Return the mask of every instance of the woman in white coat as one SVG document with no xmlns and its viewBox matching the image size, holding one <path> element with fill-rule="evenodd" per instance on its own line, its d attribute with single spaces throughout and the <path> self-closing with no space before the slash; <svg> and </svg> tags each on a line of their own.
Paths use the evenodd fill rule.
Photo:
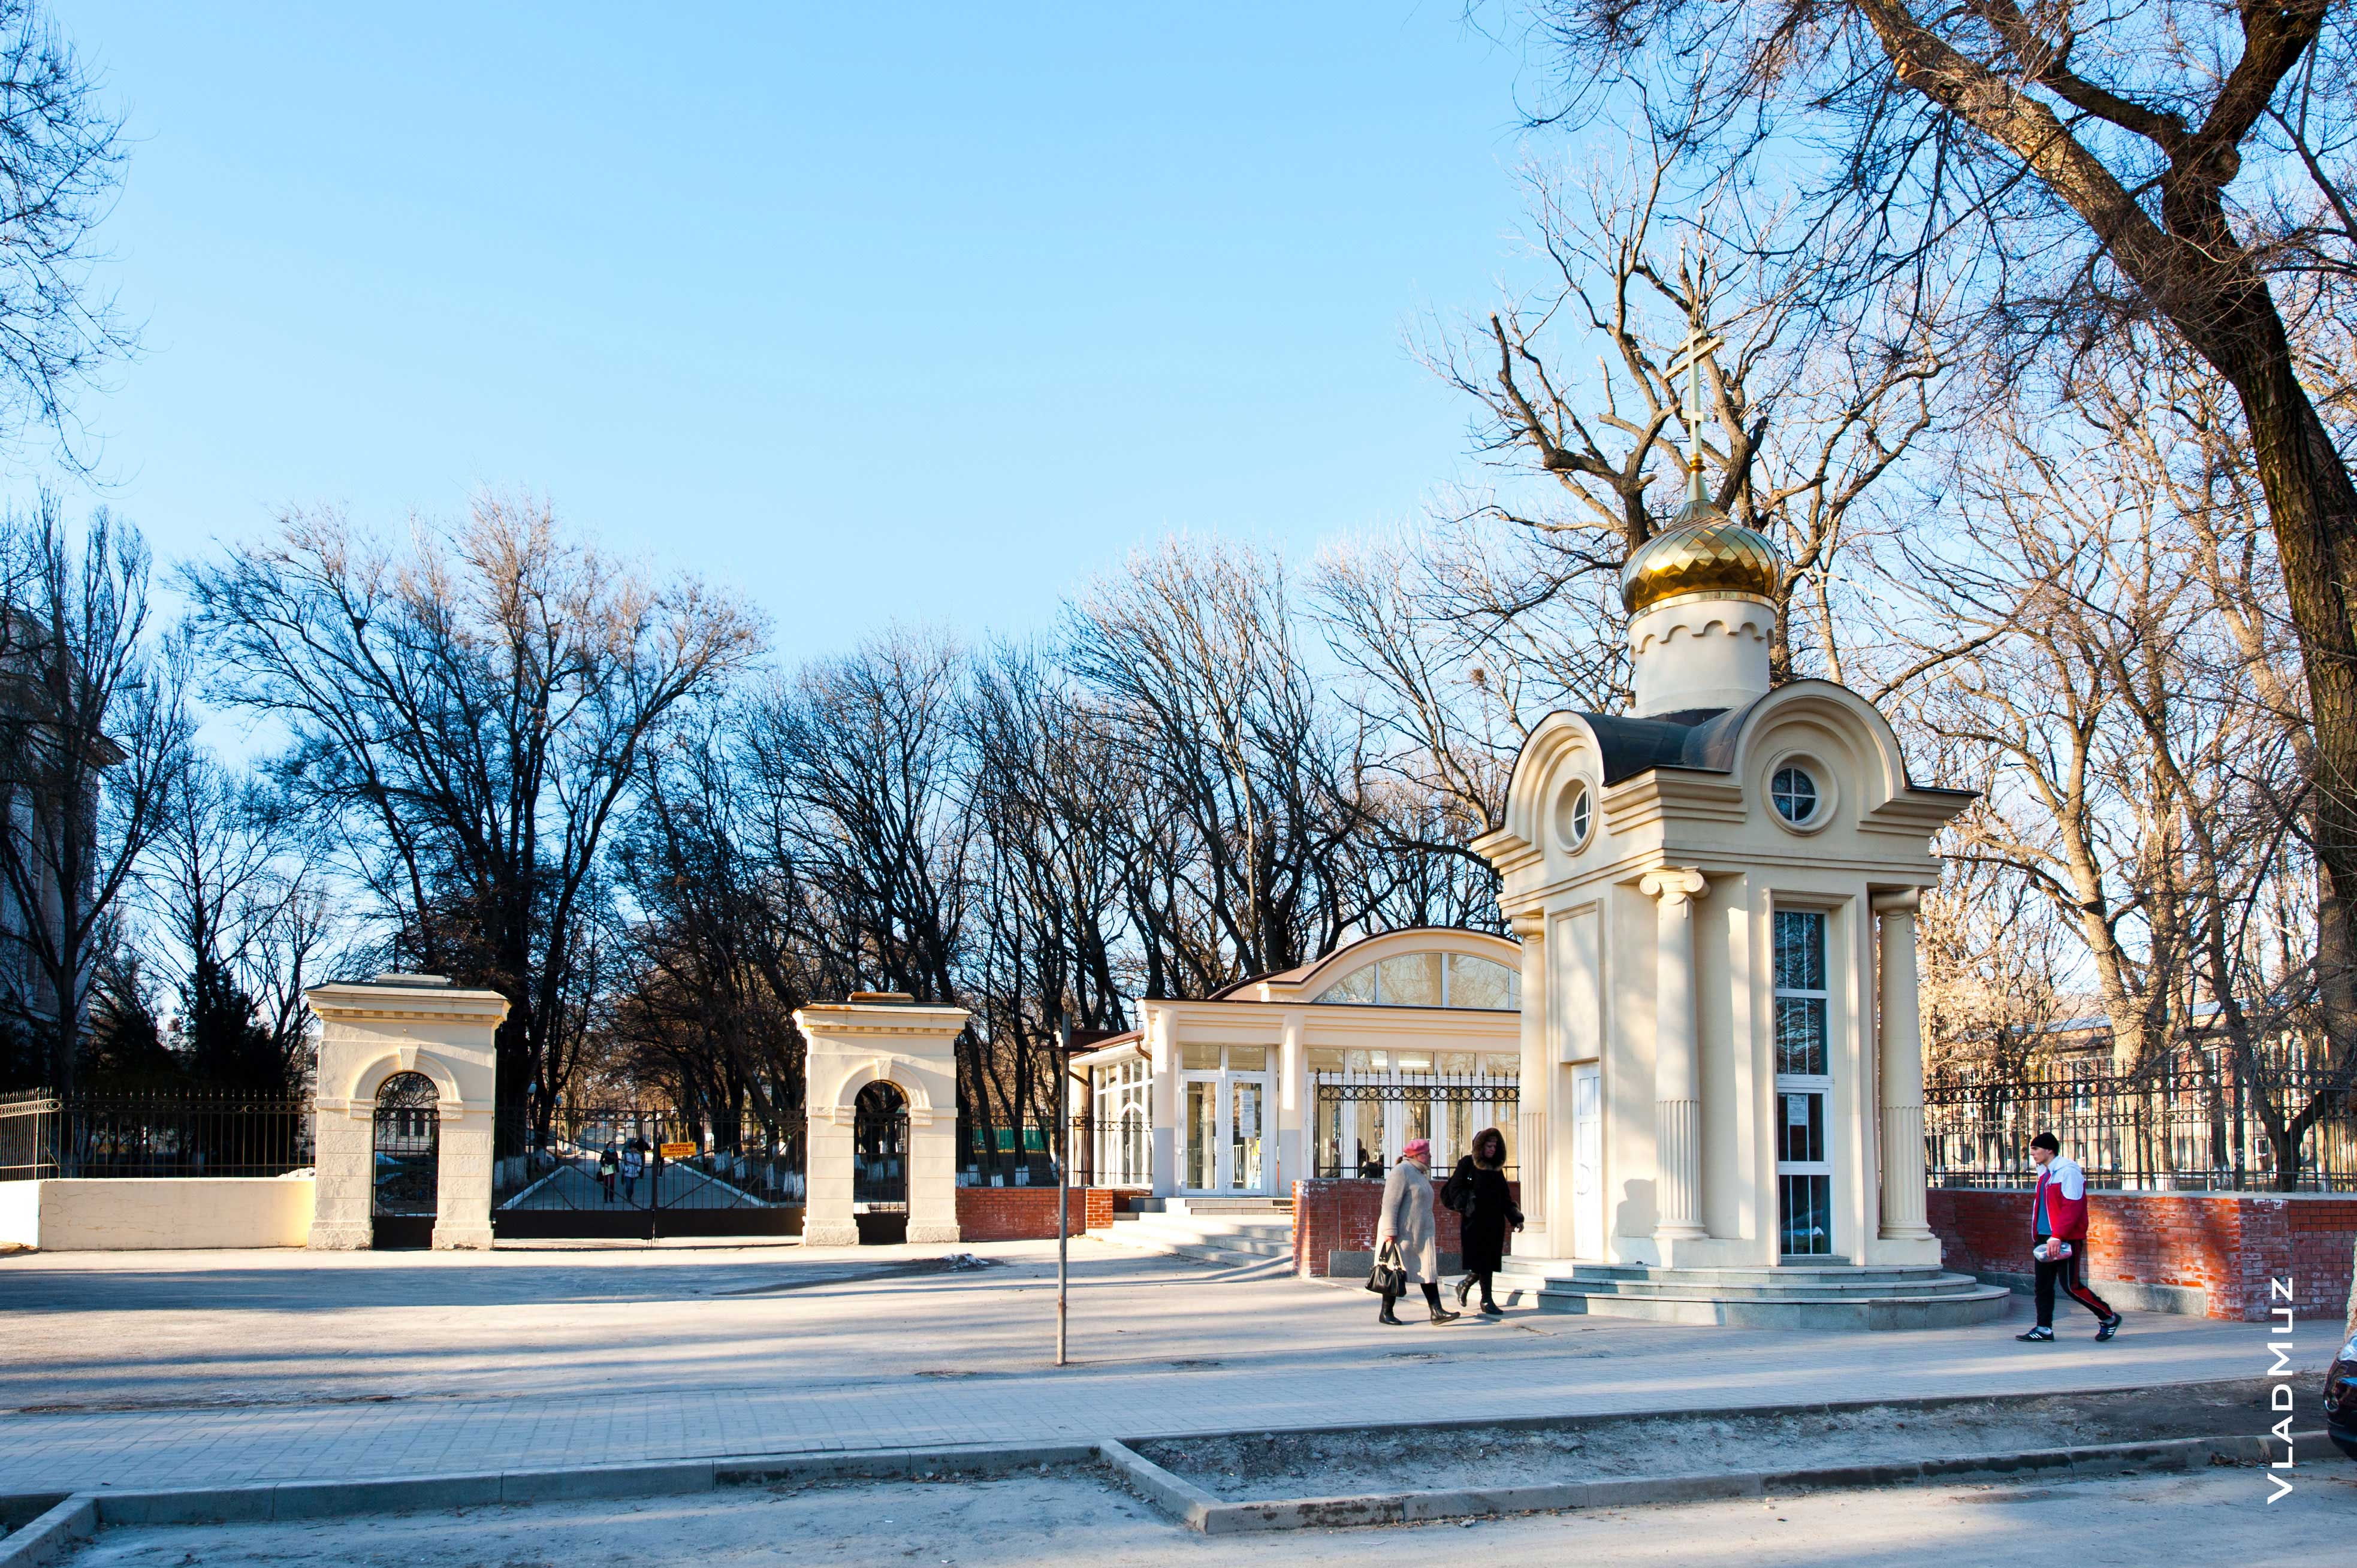
<svg viewBox="0 0 2357 1568">
<path fill-rule="evenodd" d="M 1376 1240 L 1378 1258 L 1395 1247 L 1405 1282 L 1420 1285 L 1429 1307 L 1431 1322 L 1438 1324 L 1453 1321 L 1460 1315 L 1442 1309 L 1439 1293 L 1434 1192 L 1428 1175 L 1430 1155 L 1428 1140 L 1415 1139 L 1406 1142 L 1402 1158 L 1387 1175 Z M 1397 1326 L 1402 1323 L 1394 1311 L 1397 1294 L 1383 1294 L 1380 1323 Z"/>
</svg>

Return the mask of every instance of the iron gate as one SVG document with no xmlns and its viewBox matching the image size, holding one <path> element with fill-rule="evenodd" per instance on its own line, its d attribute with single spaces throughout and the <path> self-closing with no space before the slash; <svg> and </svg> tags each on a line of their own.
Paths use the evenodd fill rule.
<svg viewBox="0 0 2357 1568">
<path fill-rule="evenodd" d="M 909 1121 L 906 1101 L 895 1085 L 877 1081 L 861 1089 L 854 1106 L 853 1211 L 861 1244 L 885 1244 L 906 1240 L 909 1208 Z"/>
<path fill-rule="evenodd" d="M 768 1128 L 748 1120 L 730 1129 L 664 1106 L 618 1104 L 556 1107 L 542 1122 L 527 1111 L 500 1116 L 491 1226 L 500 1239 L 598 1238 L 651 1240 L 663 1236 L 800 1235 L 804 1200 L 802 1124 Z"/>
<path fill-rule="evenodd" d="M 377 1094 L 373 1121 L 373 1174 L 371 1196 L 371 1245 L 377 1249 L 430 1248 L 438 1197 L 439 1092 L 430 1078 L 411 1070 L 388 1077 Z"/>
</svg>

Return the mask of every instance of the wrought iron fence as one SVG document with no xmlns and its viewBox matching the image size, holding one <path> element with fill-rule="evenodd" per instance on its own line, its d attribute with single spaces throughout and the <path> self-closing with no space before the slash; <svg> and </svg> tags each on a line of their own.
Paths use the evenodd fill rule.
<svg viewBox="0 0 2357 1568">
<path fill-rule="evenodd" d="M 49 1091 L 38 1090 L 0 1095 L 0 1180 L 36 1179 L 57 1176 L 57 1137 L 60 1101 Z"/>
<path fill-rule="evenodd" d="M 1452 1169 L 1458 1157 L 1469 1153 L 1475 1133 L 1494 1127 L 1506 1142 L 1508 1178 L 1517 1177 L 1519 1085 L 1515 1080 L 1480 1075 L 1363 1074 L 1322 1072 L 1312 1075 L 1315 1109 L 1313 1166 L 1318 1176 L 1381 1178 L 1400 1157 L 1407 1141 L 1422 1137 L 1430 1143 L 1434 1170 Z"/>
<path fill-rule="evenodd" d="M 59 1095 L 39 1090 L 0 1099 L 0 1179 L 141 1177 L 277 1176 L 313 1164 L 312 1103 L 307 1096 L 244 1094 L 191 1090 Z"/>
<path fill-rule="evenodd" d="M 1016 1125 L 979 1124 L 961 1115 L 956 1127 L 957 1147 L 960 1153 L 957 1181 L 961 1187 L 1051 1186 L 1054 1180 L 1055 1136 L 1053 1116 L 1031 1119 Z"/>
<path fill-rule="evenodd" d="M 747 1118 L 732 1128 L 716 1126 L 660 1104 L 563 1105 L 538 1114 L 519 1110 L 500 1112 L 493 1197 L 495 1215 L 547 1210 L 743 1210 L 801 1206 L 804 1192 L 804 1136 L 800 1122 L 769 1129 Z"/>
<path fill-rule="evenodd" d="M 1154 1127 L 1144 1111 L 1134 1109 L 1121 1115 L 1074 1118 L 1071 1131 L 1071 1162 L 1075 1185 L 1090 1187 L 1149 1187 L 1153 1185 Z"/>
<path fill-rule="evenodd" d="M 1051 1117 L 1028 1122 L 1020 1127 L 961 1125 L 961 1142 L 965 1156 L 956 1176 L 959 1187 L 1052 1187 L 1055 1183 L 1060 1149 L 1055 1122 Z M 1153 1128 L 1142 1111 L 1117 1117 L 1074 1116 L 1068 1124 L 1069 1142 L 1060 1146 L 1068 1155 L 1072 1186 L 1146 1187 L 1152 1185 Z"/>
<path fill-rule="evenodd" d="M 2096 1187 L 2132 1190 L 2281 1190 L 2279 1150 L 2269 1137 L 2256 1092 L 2226 1072 L 2181 1069 L 2158 1074 L 2058 1074 L 2025 1081 L 1963 1077 L 1933 1079 L 1925 1087 L 1925 1143 L 1929 1184 L 1945 1187 L 2009 1187 L 2035 1183 L 2029 1144 L 2037 1133 L 2051 1131 Z M 2357 1191 L 2357 1094 L 2326 1070 L 2303 1069 L 2276 1071 L 2272 1088 L 2276 1103 L 2296 1112 L 2320 1097 L 2324 1109 L 2298 1143 L 2296 1191 Z"/>
</svg>

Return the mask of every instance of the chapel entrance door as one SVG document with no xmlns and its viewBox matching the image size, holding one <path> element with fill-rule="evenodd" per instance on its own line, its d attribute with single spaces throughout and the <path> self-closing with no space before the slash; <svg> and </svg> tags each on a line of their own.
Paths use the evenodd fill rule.
<svg viewBox="0 0 2357 1568">
<path fill-rule="evenodd" d="M 1834 1252 L 1831 1188 L 1834 1170 L 1827 1141 L 1827 1109 L 1832 1091 L 1827 968 L 1827 915 L 1820 910 L 1779 908 L 1773 917 L 1776 1061 L 1774 1124 L 1781 1257 L 1814 1263 L 1830 1259 Z"/>
<path fill-rule="evenodd" d="M 1600 1068 L 1590 1064 L 1572 1069 L 1572 1111 L 1573 1257 L 1599 1262 L 1605 1258 L 1600 1085 Z"/>
</svg>

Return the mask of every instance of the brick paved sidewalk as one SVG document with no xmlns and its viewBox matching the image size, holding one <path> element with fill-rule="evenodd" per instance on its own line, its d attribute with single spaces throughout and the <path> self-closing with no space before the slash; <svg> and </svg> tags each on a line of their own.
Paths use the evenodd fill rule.
<svg viewBox="0 0 2357 1568">
<path fill-rule="evenodd" d="M 940 1249 L 816 1251 L 713 1249 L 317 1258 L 298 1252 L 31 1256 L 0 1261 L 8 1332 L 0 1368 L 0 1491 L 348 1477 L 942 1443 L 1016 1441 L 2080 1388 L 2261 1375 L 2268 1366 L 2266 1326 L 2135 1315 L 2120 1340 L 2096 1346 L 2072 1322 L 2054 1347 L 2016 1345 L 2019 1321 L 1932 1333 L 1835 1335 L 1675 1327 L 1515 1313 L 1506 1323 L 1382 1329 L 1362 1294 L 1270 1280 L 1230 1281 L 1211 1270 L 1075 1244 L 1074 1368 L 1051 1369 L 1052 1248 L 1015 1242 L 972 1248 L 996 1265 L 978 1273 L 873 1278 L 877 1265 Z M 2321 1366 L 2332 1348 L 2328 1325 L 2299 1343 L 2300 1364 Z"/>
</svg>

